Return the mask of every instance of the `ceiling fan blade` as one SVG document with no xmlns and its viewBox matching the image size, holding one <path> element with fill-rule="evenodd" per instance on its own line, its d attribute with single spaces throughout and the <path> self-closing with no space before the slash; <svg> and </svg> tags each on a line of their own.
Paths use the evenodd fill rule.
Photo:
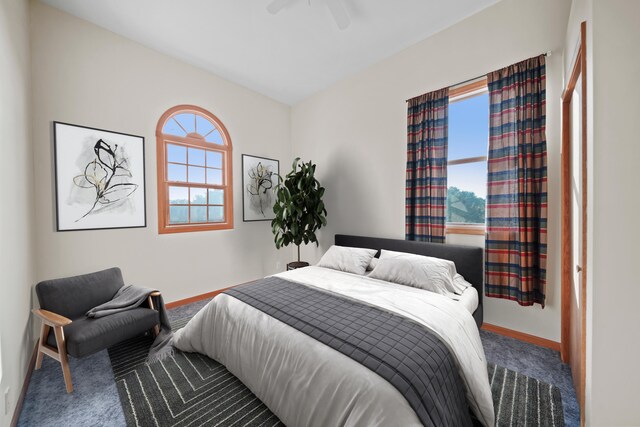
<svg viewBox="0 0 640 427">
<path fill-rule="evenodd" d="M 339 29 L 342 30 L 346 29 L 350 24 L 350 19 L 347 13 L 342 5 L 339 0 L 326 0 L 327 5 Z"/>
<path fill-rule="evenodd" d="M 284 8 L 290 3 L 294 0 L 273 0 L 267 7 L 267 11 L 272 14 L 276 14 L 282 10 Z"/>
</svg>

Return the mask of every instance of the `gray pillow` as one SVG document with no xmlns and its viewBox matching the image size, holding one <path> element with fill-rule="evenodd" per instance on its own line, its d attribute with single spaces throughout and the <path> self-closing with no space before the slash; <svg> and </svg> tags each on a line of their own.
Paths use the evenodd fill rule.
<svg viewBox="0 0 640 427">
<path fill-rule="evenodd" d="M 367 268 L 378 250 L 361 248 L 345 247 L 333 245 L 329 249 L 318 262 L 317 266 L 360 275 L 364 275 Z"/>
</svg>

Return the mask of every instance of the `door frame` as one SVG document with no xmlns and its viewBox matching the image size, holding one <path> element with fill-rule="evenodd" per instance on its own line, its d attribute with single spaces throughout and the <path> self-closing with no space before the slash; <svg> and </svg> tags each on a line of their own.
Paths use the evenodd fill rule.
<svg viewBox="0 0 640 427">
<path fill-rule="evenodd" d="M 581 317 L 581 339 L 580 382 L 577 386 L 578 401 L 581 409 L 581 426 L 585 424 L 584 414 L 586 367 L 586 307 L 587 295 L 586 291 L 587 269 L 587 123 L 586 31 L 586 22 L 582 22 L 580 29 L 580 42 L 569 80 L 562 96 L 562 130 L 561 183 L 562 195 L 561 202 L 562 216 L 561 277 L 561 357 L 563 362 L 568 363 L 570 359 L 570 300 L 572 281 L 573 262 L 572 257 L 573 247 L 572 240 L 573 236 L 572 227 L 572 174 L 571 101 L 578 78 L 581 77 L 581 134 L 580 138 L 582 152 L 581 167 L 581 177 L 582 193 L 581 208 L 582 212 L 581 237 L 582 250 L 580 256 L 581 272 L 581 299 L 580 303 Z"/>
</svg>

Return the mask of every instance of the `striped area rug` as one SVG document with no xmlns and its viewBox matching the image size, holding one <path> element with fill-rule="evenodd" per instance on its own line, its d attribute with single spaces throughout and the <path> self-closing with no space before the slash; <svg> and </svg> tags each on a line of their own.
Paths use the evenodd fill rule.
<svg viewBox="0 0 640 427">
<path fill-rule="evenodd" d="M 186 353 L 176 350 L 174 356 L 162 362 L 149 365 L 145 363 L 148 350 L 153 340 L 150 336 L 140 336 L 121 343 L 109 349 L 109 355 L 125 417 L 128 426 L 184 427 L 209 426 L 283 426 L 282 422 L 248 389 L 221 364 L 205 356 L 195 353 Z M 496 416 L 496 426 L 564 426 L 560 389 L 556 387 L 496 365 L 489 365 L 489 374 Z M 188 318 L 171 323 L 174 330 L 180 329 L 188 322 Z"/>
<path fill-rule="evenodd" d="M 493 399 L 496 422 L 496 426 L 525 426 L 560 427 L 564 426 L 564 418 L 560 388 L 496 365 L 489 364 L 488 369 Z"/>
<path fill-rule="evenodd" d="M 266 427 L 283 426 L 279 419 L 246 387 L 221 364 L 205 356 L 195 353 L 186 353 L 176 350 L 174 356 L 160 362 L 152 364 L 145 363 L 149 347 L 154 340 L 148 335 L 134 338 L 123 342 L 109 349 L 109 354 L 127 426 L 185 427 L 208 426 L 261 426 Z M 188 318 L 171 323 L 173 330 L 180 329 L 188 322 Z"/>
</svg>

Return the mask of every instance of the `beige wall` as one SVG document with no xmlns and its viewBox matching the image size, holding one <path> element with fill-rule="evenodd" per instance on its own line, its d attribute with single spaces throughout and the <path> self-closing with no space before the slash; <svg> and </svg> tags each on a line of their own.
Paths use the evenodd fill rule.
<svg viewBox="0 0 640 427">
<path fill-rule="evenodd" d="M 28 362 L 34 347 L 34 338 L 30 321 L 31 289 L 34 279 L 33 250 L 33 192 L 34 188 L 29 114 L 30 108 L 30 78 L 28 1 L 24 0 L 0 0 L 0 126 L 2 162 L 0 169 L 0 182 L 2 198 L 0 205 L 0 271 L 2 275 L 0 288 L 0 426 L 9 425 L 23 382 Z M 4 392 L 9 387 L 9 407 L 4 409 Z"/>
<path fill-rule="evenodd" d="M 317 162 L 320 176 L 327 189 L 328 229 L 322 233 L 322 249 L 330 245 L 335 233 L 363 234 L 397 238 L 404 238 L 404 189 L 406 153 L 406 99 L 480 75 L 547 51 L 553 51 L 547 65 L 547 124 L 549 183 L 549 220 L 548 305 L 543 311 L 538 307 L 521 307 L 514 302 L 489 298 L 485 299 L 485 321 L 491 323 L 558 341 L 560 337 L 560 274 L 559 262 L 560 168 L 560 97 L 562 86 L 562 54 L 570 1 L 549 0 L 539 1 L 504 0 L 384 61 L 340 82 L 294 106 L 292 113 L 292 139 L 295 143 L 295 154 Z M 451 236 L 448 242 L 483 245 L 483 239 L 469 236 Z M 310 260 L 317 258 L 319 252 L 310 248 L 305 251 Z"/>
<path fill-rule="evenodd" d="M 33 126 L 36 197 L 37 280 L 82 273 L 113 266 L 121 266 L 127 283 L 159 288 L 169 302 L 258 278 L 282 268 L 291 255 L 290 251 L 276 251 L 268 222 L 242 223 L 241 153 L 259 155 L 281 160 L 281 167 L 289 166 L 292 152 L 290 138 L 290 108 L 249 90 L 166 56 L 79 19 L 34 1 L 31 8 L 32 26 L 33 86 Z M 147 227 L 142 229 L 62 232 L 55 232 L 51 123 L 55 120 L 145 136 Z M 183 103 L 199 105 L 217 115 L 228 128 L 233 144 L 235 230 L 157 235 L 156 151 L 155 130 L 158 119 L 170 107 Z"/>
<path fill-rule="evenodd" d="M 593 219 L 591 238 L 591 306 L 591 364 L 589 373 L 591 377 L 590 426 L 640 426 L 640 371 L 637 364 L 640 359 L 640 312 L 636 303 L 640 300 L 640 279 L 635 268 L 639 258 L 638 242 L 640 238 L 640 200 L 638 187 L 640 183 L 640 143 L 637 126 L 640 115 L 640 91 L 637 81 L 640 74 L 640 57 L 637 50 L 640 45 L 640 2 L 632 0 L 592 0 L 592 43 L 593 135 L 591 143 L 592 174 L 591 209 L 589 213 Z"/>
<path fill-rule="evenodd" d="M 636 330 L 640 323 L 640 316 L 635 303 L 640 297 L 640 281 L 632 266 L 636 264 L 639 254 L 636 243 L 640 238 L 640 227 L 637 214 L 640 204 L 636 196 L 640 175 L 637 164 L 640 159 L 640 147 L 634 124 L 640 114 L 640 107 L 637 102 L 640 91 L 633 83 L 640 74 L 640 59 L 634 53 L 640 43 L 640 31 L 636 20 L 640 13 L 640 2 L 621 0 L 573 0 L 565 44 L 565 81 L 569 76 L 579 38 L 580 22 L 587 21 L 587 127 L 588 201 L 587 318 L 586 421 L 588 426 L 640 426 L 640 409 L 637 404 L 640 393 L 640 372 L 636 367 L 640 351 Z"/>
</svg>

